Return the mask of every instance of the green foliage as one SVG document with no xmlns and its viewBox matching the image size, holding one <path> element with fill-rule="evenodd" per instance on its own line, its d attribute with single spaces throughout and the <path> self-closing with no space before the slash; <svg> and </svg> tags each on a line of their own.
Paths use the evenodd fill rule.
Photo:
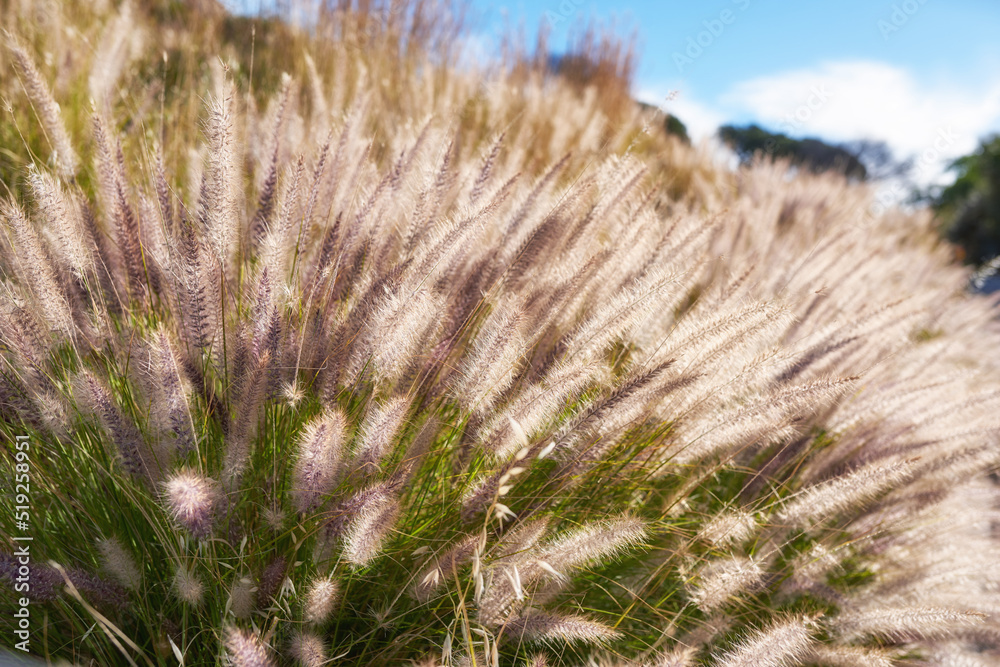
<svg viewBox="0 0 1000 667">
<path fill-rule="evenodd" d="M 685 144 L 690 144 L 690 138 L 685 124 L 676 116 L 672 114 L 666 114 L 664 121 L 664 128 L 667 134 L 670 135 L 676 136 L 682 140 Z"/>
<path fill-rule="evenodd" d="M 793 165 L 805 168 L 815 173 L 833 171 L 854 179 L 865 180 L 867 176 L 867 169 L 855 155 L 841 147 L 828 144 L 817 139 L 794 139 L 780 133 L 772 133 L 754 124 L 743 127 L 726 125 L 719 128 L 719 137 L 736 152 L 742 162 L 747 163 L 759 154 L 773 158 L 788 158 Z"/>
<path fill-rule="evenodd" d="M 650 127 L 628 96 L 631 47 L 592 32 L 580 36 L 559 77 L 545 77 L 520 55 L 490 76 L 450 68 L 452 16 L 425 4 L 341 3 L 309 34 L 278 20 L 227 17 L 215 4 L 166 1 L 116 7 L 54 7 L 57 42 L 11 5 L 2 9 L 30 45 L 15 72 L 41 72 L 31 87 L 3 79 L 15 107 L 4 136 L 23 136 L 2 167 L 9 194 L 0 200 L 0 475 L 19 473 L 18 436 L 30 436 L 33 649 L 82 664 L 206 665 L 466 665 L 649 664 L 702 665 L 819 663 L 866 664 L 865 656 L 997 657 L 983 614 L 998 607 L 989 517 L 999 497 L 990 483 L 999 375 L 979 349 L 998 344 L 990 330 L 948 324 L 989 320 L 989 305 L 954 298 L 961 276 L 885 220 L 852 237 L 859 191 L 842 179 L 808 176 L 791 180 L 771 166 L 722 175 L 708 157 Z M 17 606 L 14 496 L 0 496 L 0 634 L 10 638 Z M 132 55 L 102 49 L 124 24 L 165 39 Z M 60 156 L 53 129 L 73 138 L 75 164 Z M 84 102 L 92 89 L 109 93 L 96 110 Z"/>
<path fill-rule="evenodd" d="M 690 145 L 691 141 L 686 126 L 676 115 L 669 113 L 663 113 L 662 128 L 667 135 L 673 136 L 678 138 L 686 145 Z M 660 113 L 659 109 L 655 106 L 644 102 L 639 102 L 639 107 L 647 112 L 654 113 L 652 112 Z"/>
<path fill-rule="evenodd" d="M 1000 255 L 1000 135 L 983 139 L 975 152 L 954 161 L 950 168 L 957 175 L 954 182 L 929 198 L 939 218 L 942 231 L 946 238 L 962 247 L 965 260 L 971 263 L 980 264 Z"/>
</svg>

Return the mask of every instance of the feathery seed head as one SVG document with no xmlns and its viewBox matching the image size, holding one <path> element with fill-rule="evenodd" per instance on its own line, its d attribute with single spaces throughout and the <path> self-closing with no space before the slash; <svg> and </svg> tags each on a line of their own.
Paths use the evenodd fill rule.
<svg viewBox="0 0 1000 667">
<path fill-rule="evenodd" d="M 845 611 L 836 618 L 834 624 L 836 628 L 845 638 L 854 639 L 865 636 L 880 637 L 900 641 L 913 641 L 920 638 L 935 637 L 946 637 L 960 631 L 981 625 L 987 618 L 986 614 L 977 611 L 943 607 L 919 606 L 893 606 L 878 604 L 870 604 L 864 607 Z"/>
<path fill-rule="evenodd" d="M 518 642 L 522 641 L 555 642 L 598 644 L 620 637 L 620 633 L 604 625 L 579 616 L 535 613 L 509 620 L 505 626 L 504 635 L 509 641 Z"/>
<path fill-rule="evenodd" d="M 888 460 L 870 464 L 846 474 L 808 488 L 790 499 L 778 513 L 777 518 L 784 523 L 800 527 L 806 527 L 814 522 L 836 516 L 850 508 L 860 505 L 894 487 L 909 476 L 913 465 L 911 461 Z"/>
<path fill-rule="evenodd" d="M 116 539 L 108 539 L 98 541 L 98 548 L 102 556 L 104 569 L 120 584 L 131 590 L 138 590 L 142 580 L 140 572 L 133 558 Z"/>
<path fill-rule="evenodd" d="M 25 87 L 44 126 L 53 152 L 53 160 L 57 166 L 61 178 L 66 181 L 73 181 L 78 167 L 78 159 L 64 125 L 60 108 L 53 97 L 50 89 L 37 69 L 33 60 L 24 45 L 7 33 L 7 45 L 24 78 Z"/>
<path fill-rule="evenodd" d="M 230 590 L 230 595 L 228 605 L 230 610 L 236 618 L 241 619 L 249 618 L 255 607 L 255 595 L 258 589 L 253 584 L 252 580 L 247 577 L 242 577 L 234 582 Z"/>
<path fill-rule="evenodd" d="M 817 664 L 832 667 L 854 667 L 861 665 L 868 667 L 892 667 L 898 663 L 885 651 L 874 648 L 844 645 L 827 645 L 817 644 L 810 649 L 808 660 Z"/>
<path fill-rule="evenodd" d="M 165 484 L 165 500 L 172 517 L 195 537 L 205 538 L 210 534 L 214 520 L 216 505 L 219 499 L 217 484 L 211 479 L 189 470 L 182 470 L 172 475 Z"/>
<path fill-rule="evenodd" d="M 75 332 L 75 326 L 67 297 L 58 280 L 57 275 L 39 236 L 20 205 L 6 198 L 0 198 L 0 216 L 9 235 L 8 242 L 15 254 L 11 259 L 16 271 L 30 291 L 49 328 L 72 338 Z"/>
<path fill-rule="evenodd" d="M 404 396 L 398 396 L 388 400 L 384 404 L 371 406 L 362 425 L 358 448 L 355 455 L 357 467 L 366 472 L 374 472 L 382 458 L 389 454 L 399 431 L 403 425 L 410 400 Z"/>
<path fill-rule="evenodd" d="M 318 635 L 306 632 L 294 634 L 290 644 L 290 653 L 301 667 L 322 667 L 328 663 L 325 641 Z"/>
<path fill-rule="evenodd" d="M 298 451 L 293 476 L 293 495 L 298 511 L 307 513 L 316 509 L 320 504 L 323 496 L 331 491 L 339 473 L 346 430 L 346 419 L 342 413 L 335 410 L 331 410 L 313 420 L 302 430 L 298 439 Z"/>
<path fill-rule="evenodd" d="M 698 574 L 698 583 L 690 593 L 691 600 L 701 609 L 707 611 L 715 610 L 727 602 L 735 595 L 754 588 L 760 584 L 763 572 L 759 564 L 748 558 L 736 557 L 713 562 L 701 568 Z"/>
<path fill-rule="evenodd" d="M 756 527 L 756 521 L 752 515 L 739 510 L 720 513 L 704 526 L 699 533 L 699 538 L 716 546 L 723 546 L 742 542 L 749 538 Z"/>
<path fill-rule="evenodd" d="M 321 625 L 327 620 L 332 612 L 337 601 L 338 588 L 335 582 L 326 578 L 320 578 L 313 581 L 309 586 L 304 603 L 304 617 L 306 622 L 312 625 Z"/>
<path fill-rule="evenodd" d="M 106 386 L 91 371 L 83 371 L 77 380 L 82 384 L 83 396 L 112 438 L 124 468 L 130 474 L 152 479 L 164 463 L 156 461 L 135 424 L 123 414 Z"/>
<path fill-rule="evenodd" d="M 217 262 L 224 266 L 228 264 L 230 254 L 238 240 L 240 224 L 237 207 L 240 189 L 239 182 L 238 148 L 236 143 L 234 107 L 236 96 L 230 85 L 226 84 L 221 95 L 212 101 L 206 134 L 209 142 L 209 164 L 205 189 L 199 205 L 199 213 L 209 243 Z"/>
<path fill-rule="evenodd" d="M 472 350 L 468 353 L 453 390 L 465 406 L 482 415 L 489 415 L 495 401 L 509 386 L 515 376 L 525 349 L 522 331 L 524 324 L 523 306 L 512 300 L 497 306 L 475 338 Z"/>
<path fill-rule="evenodd" d="M 379 555 L 384 543 L 395 524 L 400 508 L 399 499 L 386 494 L 377 494 L 360 508 L 357 515 L 352 518 L 344 538 L 343 556 L 347 562 L 359 567 L 366 565 Z"/>
<path fill-rule="evenodd" d="M 34 199 L 46 223 L 56 242 L 49 245 L 77 280 L 83 280 L 94 274 L 96 269 L 93 256 L 77 203 L 64 190 L 61 184 L 51 176 L 32 165 L 28 173 L 28 182 Z"/>
<path fill-rule="evenodd" d="M 199 606 L 203 600 L 205 589 L 204 585 L 194 572 L 185 566 L 179 566 L 175 571 L 175 575 L 173 581 L 173 589 L 178 598 L 185 603 L 193 607 Z"/>
<path fill-rule="evenodd" d="M 274 667 L 275 663 L 271 656 L 269 651 L 258 635 L 250 631 L 230 626 L 225 632 L 224 643 L 227 655 L 233 667 Z"/>
<path fill-rule="evenodd" d="M 586 525 L 563 536 L 544 548 L 541 553 L 541 559 L 560 570 L 575 567 L 587 567 L 615 556 L 625 550 L 639 545 L 646 537 L 646 529 L 642 521 L 636 518 L 627 516 L 616 519 L 611 519 Z"/>
<path fill-rule="evenodd" d="M 812 633 L 812 623 L 805 619 L 791 619 L 784 621 L 780 621 L 763 630 L 756 631 L 744 638 L 736 648 L 721 657 L 717 662 L 718 667 L 790 667 L 796 664 L 808 653 L 813 642 Z"/>
</svg>

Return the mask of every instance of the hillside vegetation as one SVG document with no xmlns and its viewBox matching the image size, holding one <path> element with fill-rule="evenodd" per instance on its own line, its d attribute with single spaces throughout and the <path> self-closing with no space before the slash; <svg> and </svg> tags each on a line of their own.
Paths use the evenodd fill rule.
<svg viewBox="0 0 1000 667">
<path fill-rule="evenodd" d="M 967 270 L 951 264 L 927 213 L 874 215 L 865 185 L 764 161 L 732 173 L 664 129 L 664 116 L 629 100 L 630 47 L 598 29 L 581 31 L 561 73 L 552 71 L 545 52 L 509 42 L 495 65 L 472 67 L 456 45 L 464 23 L 458 7 L 428 1 L 329 3 L 305 32 L 279 20 L 232 17 L 210 3 L 2 2 L 0 161 L 0 403 L 5 481 L 28 474 L 31 491 L 0 499 L 0 637 L 16 646 L 20 536 L 30 535 L 31 652 L 55 662 L 84 665 L 503 665 L 712 666 L 987 665 L 1000 661 L 1000 570 L 996 568 L 1000 391 L 996 308 L 966 292 Z M 27 503 L 27 527 L 14 516 Z"/>
</svg>

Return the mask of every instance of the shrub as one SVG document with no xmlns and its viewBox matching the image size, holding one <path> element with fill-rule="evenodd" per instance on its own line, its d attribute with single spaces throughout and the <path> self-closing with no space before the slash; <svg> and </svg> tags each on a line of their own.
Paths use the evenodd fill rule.
<svg viewBox="0 0 1000 667">
<path fill-rule="evenodd" d="M 372 77 L 312 78 L 306 114 L 294 78 L 286 77 L 263 113 L 221 73 L 199 134 L 192 124 L 173 151 L 195 149 L 184 170 L 171 170 L 166 147 L 127 141 L 106 108 L 93 111 L 74 164 L 61 154 L 28 174 L 28 197 L 6 197 L 2 207 L 2 404 L 9 479 L 16 470 L 15 436 L 30 436 L 32 618 L 45 655 L 110 664 L 306 664 L 575 664 L 899 664 L 996 657 L 997 574 L 990 564 L 997 491 L 987 475 L 996 465 L 997 370 L 986 353 L 998 344 L 989 304 L 960 294 L 964 273 L 944 260 L 925 218 L 863 218 L 868 192 L 830 176 L 788 179 L 782 165 L 765 165 L 720 180 L 733 188 L 692 187 L 680 203 L 663 197 L 656 154 L 593 138 L 633 136 L 637 125 L 608 129 L 596 104 L 580 109 L 575 87 L 526 80 L 513 96 L 487 95 L 455 73 L 450 88 L 430 94 L 435 69 L 395 90 L 397 124 L 372 104 L 382 84 Z M 17 605 L 15 542 L 5 538 L 0 599 L 6 610 Z M 533 110 L 506 134 L 491 124 L 522 104 Z M 475 98 L 484 106 L 477 124 L 446 114 Z M 538 157 L 568 144 L 580 150 L 535 172 Z M 14 537 L 14 497 L 3 497 L 5 534 Z M 545 150 L 529 145 L 539 127 L 554 131 Z M 36 102 L 52 92 L 31 85 Z"/>
</svg>

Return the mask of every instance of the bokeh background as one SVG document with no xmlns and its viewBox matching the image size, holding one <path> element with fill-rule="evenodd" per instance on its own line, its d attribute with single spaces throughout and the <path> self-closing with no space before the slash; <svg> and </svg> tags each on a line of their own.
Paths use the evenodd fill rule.
<svg viewBox="0 0 1000 667">
<path fill-rule="evenodd" d="M 548 44 L 554 55 L 562 54 L 582 27 L 596 22 L 636 41 L 633 93 L 638 100 L 664 108 L 681 120 L 694 141 L 714 138 L 720 125 L 757 125 L 795 138 L 816 137 L 834 143 L 868 140 L 885 141 L 897 160 L 917 159 L 913 177 L 920 183 L 948 181 L 947 161 L 974 151 L 980 139 L 1000 129 L 1000 4 L 991 0 L 924 0 L 816 2 L 782 2 L 763 0 L 715 0 L 708 2 L 637 0 L 549 0 L 545 2 L 474 0 L 465 4 L 472 36 L 467 47 L 470 58 L 486 60 L 497 55 L 510 32 L 520 32 L 532 39 L 542 30 L 548 32 Z M 275 10 L 274 0 L 226 0 L 229 8 L 250 14 Z M 936 149 L 935 159 L 919 160 L 930 149 Z"/>
</svg>

